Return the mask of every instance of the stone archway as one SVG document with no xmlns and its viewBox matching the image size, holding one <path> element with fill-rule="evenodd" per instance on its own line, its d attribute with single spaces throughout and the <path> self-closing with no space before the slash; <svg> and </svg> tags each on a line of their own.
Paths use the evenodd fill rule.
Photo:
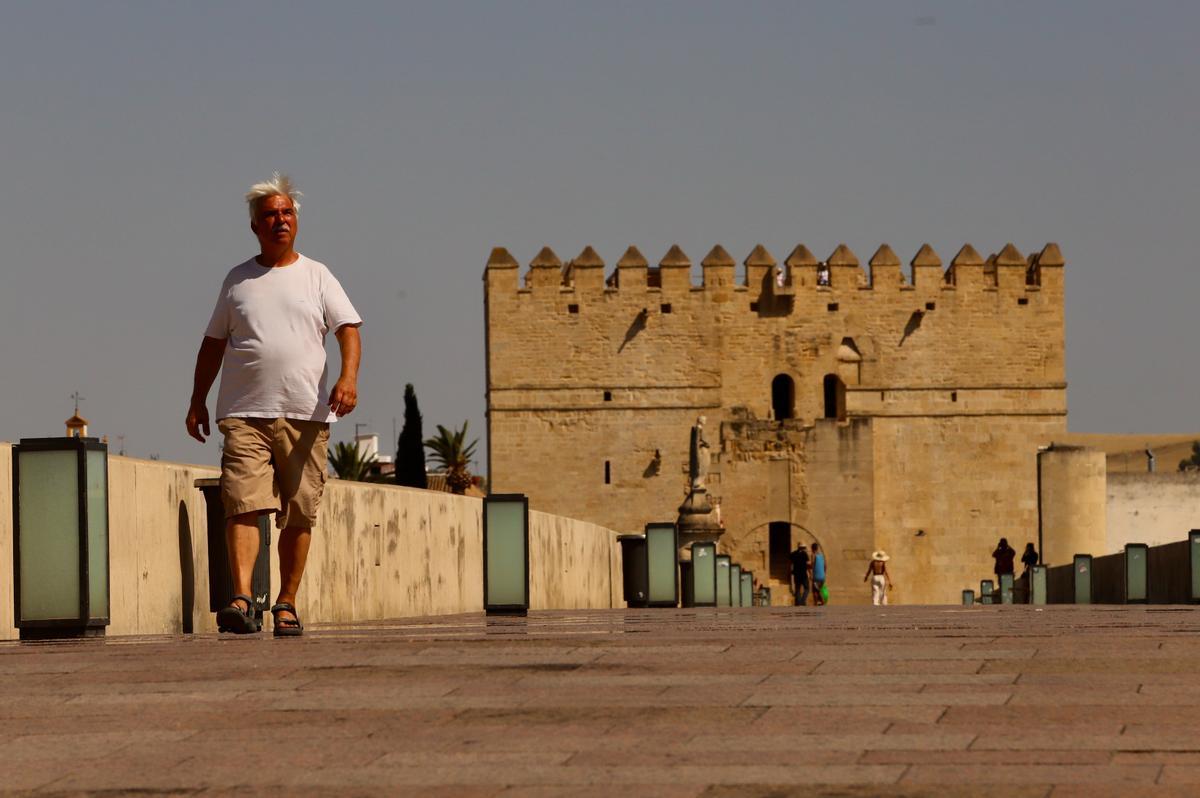
<svg viewBox="0 0 1200 798">
<path fill-rule="evenodd" d="M 805 526 L 788 521 L 766 521 L 749 528 L 745 540 L 761 540 L 765 536 L 764 552 L 766 561 L 764 564 L 766 573 L 773 580 L 790 585 L 791 581 L 790 570 L 790 554 L 797 544 L 803 542 L 810 547 L 815 543 L 825 550 L 825 544 L 817 535 Z M 784 550 L 782 542 L 775 545 L 773 538 L 780 538 L 787 543 Z M 783 529 L 787 530 L 786 538 L 782 534 Z"/>
</svg>

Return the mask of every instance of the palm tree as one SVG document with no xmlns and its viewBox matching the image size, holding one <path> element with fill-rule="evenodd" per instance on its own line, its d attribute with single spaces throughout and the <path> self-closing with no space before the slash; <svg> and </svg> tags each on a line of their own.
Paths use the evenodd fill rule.
<svg viewBox="0 0 1200 798">
<path fill-rule="evenodd" d="M 447 471 L 447 484 L 454 494 L 463 494 L 473 481 L 468 467 L 473 458 L 478 439 L 473 440 L 469 444 L 465 443 L 468 422 L 464 421 L 461 430 L 449 430 L 441 425 L 437 425 L 438 434 L 426 440 L 423 445 L 431 451 L 432 460 Z"/>
<path fill-rule="evenodd" d="M 328 453 L 329 462 L 337 477 L 344 480 L 361 481 L 367 481 L 371 465 L 375 462 L 373 457 L 369 458 L 363 455 L 358 446 L 351 443 L 339 442 Z"/>
</svg>

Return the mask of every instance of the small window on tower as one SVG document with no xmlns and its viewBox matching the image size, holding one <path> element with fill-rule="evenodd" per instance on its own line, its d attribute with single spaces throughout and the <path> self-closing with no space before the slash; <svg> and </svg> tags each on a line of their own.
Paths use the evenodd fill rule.
<svg viewBox="0 0 1200 798">
<path fill-rule="evenodd" d="M 1023 306 L 1028 305 L 1028 297 L 1020 297 L 1017 301 L 1018 305 Z"/>
<path fill-rule="evenodd" d="M 830 312 L 834 312 L 838 311 L 839 307 L 839 303 L 833 302 L 835 303 L 827 303 L 827 310 Z"/>
<path fill-rule="evenodd" d="M 660 305 L 660 310 L 662 314 L 672 314 L 672 305 L 669 303 L 664 303 Z"/>
<path fill-rule="evenodd" d="M 925 303 L 925 309 L 928 311 L 932 311 L 936 309 L 936 305 L 933 301 Z"/>
<path fill-rule="evenodd" d="M 611 484 L 611 461 L 606 460 L 604 464 L 604 482 L 606 485 Z"/>
<path fill-rule="evenodd" d="M 603 395 L 603 399 L 606 403 L 612 401 L 612 391 L 604 391 Z"/>
<path fill-rule="evenodd" d="M 568 312 L 571 314 L 579 314 L 579 305 L 573 303 L 568 305 Z"/>
</svg>

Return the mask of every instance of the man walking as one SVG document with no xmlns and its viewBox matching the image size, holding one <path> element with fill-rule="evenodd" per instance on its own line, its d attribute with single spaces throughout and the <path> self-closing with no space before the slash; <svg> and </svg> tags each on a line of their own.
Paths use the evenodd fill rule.
<svg viewBox="0 0 1200 798">
<path fill-rule="evenodd" d="M 795 602 L 795 606 L 806 606 L 809 593 L 809 556 L 805 544 L 799 543 L 794 551 L 790 554 Z"/>
<path fill-rule="evenodd" d="M 275 636 L 300 636 L 304 628 L 294 607 L 324 486 L 329 423 L 351 412 L 357 404 L 357 380 L 361 348 L 358 328 L 363 322 L 329 268 L 294 251 L 301 195 L 287 177 L 276 172 L 271 180 L 254 185 L 247 195 L 252 230 L 258 238 L 261 254 L 233 268 L 226 276 L 197 357 L 193 391 L 186 421 L 188 433 L 202 443 L 210 433 L 206 397 L 219 371 L 222 377 L 216 407 L 217 426 L 224 436 L 221 489 L 226 519 L 226 538 L 235 595 L 230 605 L 217 613 L 218 629 L 241 634 L 258 631 L 251 591 L 252 570 L 259 551 L 258 515 L 273 510 L 279 529 L 280 590 L 273 608 Z M 333 332 L 339 343 L 342 370 L 331 392 L 326 390 L 325 333 Z"/>
</svg>

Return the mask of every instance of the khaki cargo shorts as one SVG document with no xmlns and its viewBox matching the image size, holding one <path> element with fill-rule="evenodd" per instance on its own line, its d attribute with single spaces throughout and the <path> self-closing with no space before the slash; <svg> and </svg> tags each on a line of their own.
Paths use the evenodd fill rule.
<svg viewBox="0 0 1200 798">
<path fill-rule="evenodd" d="M 254 511 L 273 511 L 277 513 L 276 521 L 278 528 L 315 526 L 326 477 L 326 465 L 329 423 L 282 418 L 223 418 L 216 424 L 224 436 L 222 463 L 221 492 L 226 518 Z"/>
</svg>

